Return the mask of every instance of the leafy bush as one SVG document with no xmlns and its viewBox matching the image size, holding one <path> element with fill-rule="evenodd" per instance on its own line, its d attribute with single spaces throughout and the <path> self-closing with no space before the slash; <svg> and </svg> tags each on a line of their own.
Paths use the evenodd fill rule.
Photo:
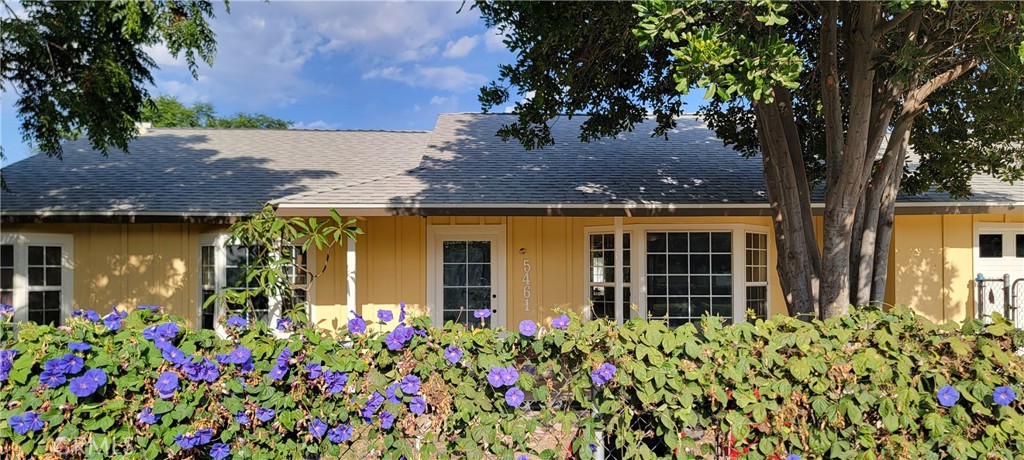
<svg viewBox="0 0 1024 460">
<path fill-rule="evenodd" d="M 723 326 L 716 318 L 671 330 L 660 322 L 631 321 L 620 328 L 603 321 L 581 323 L 576 317 L 560 316 L 550 325 L 522 324 L 516 333 L 429 327 L 426 318 L 414 318 L 390 332 L 366 334 L 366 321 L 356 318 L 337 337 L 299 323 L 287 338 L 279 338 L 266 325 L 229 318 L 226 339 L 204 330 L 188 330 L 158 309 L 143 308 L 128 315 L 84 312 L 62 328 L 22 323 L 15 339 L 6 328 L 0 344 L 0 458 L 298 458 L 318 453 L 323 458 L 591 458 L 599 429 L 625 458 L 710 458 L 716 449 L 726 448 L 733 458 L 914 458 L 1019 459 L 1024 451 L 1024 417 L 1019 396 L 1024 382 L 1024 360 L 1013 351 L 1024 346 L 1024 335 L 1003 322 L 937 326 L 905 309 L 857 311 L 849 316 L 809 324 L 780 316 L 764 323 Z"/>
</svg>

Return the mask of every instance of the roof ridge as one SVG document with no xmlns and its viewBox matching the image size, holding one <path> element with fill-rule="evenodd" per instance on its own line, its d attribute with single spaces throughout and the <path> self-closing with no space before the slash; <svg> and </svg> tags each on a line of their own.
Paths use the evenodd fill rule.
<svg viewBox="0 0 1024 460">
<path fill-rule="evenodd" d="M 399 130 L 377 129 L 324 129 L 302 128 L 271 129 L 257 128 L 231 128 L 209 127 L 155 127 L 149 128 L 149 132 L 160 130 L 183 131 L 189 130 L 200 131 L 256 131 L 279 132 L 319 132 L 330 133 L 361 132 L 384 133 L 415 134 L 423 134 L 432 133 L 432 130 Z"/>
</svg>

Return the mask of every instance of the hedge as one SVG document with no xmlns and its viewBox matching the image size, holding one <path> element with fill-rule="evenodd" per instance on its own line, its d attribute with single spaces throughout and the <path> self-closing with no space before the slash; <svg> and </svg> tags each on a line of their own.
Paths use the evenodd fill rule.
<svg viewBox="0 0 1024 460">
<path fill-rule="evenodd" d="M 143 458 L 196 459 L 379 458 L 592 458 L 602 430 L 611 450 L 626 458 L 710 458 L 723 448 L 731 458 L 764 459 L 1020 459 L 1024 450 L 1024 417 L 1020 398 L 1024 376 L 1024 360 L 1015 351 L 1024 346 L 1024 334 L 1002 321 L 936 325 L 906 309 L 860 309 L 847 316 L 808 323 L 784 317 L 728 326 L 713 318 L 670 330 L 663 322 L 632 320 L 621 326 L 564 315 L 547 324 L 521 323 L 517 331 L 467 330 L 460 326 L 430 327 L 427 318 L 407 318 L 394 332 L 367 332 L 377 319 L 355 319 L 335 335 L 297 321 L 283 321 L 278 330 L 237 317 L 227 319 L 225 338 L 211 331 L 192 330 L 153 306 L 126 313 L 79 312 L 63 328 L 25 324 L 6 324 L 0 342 L 0 458 Z"/>
</svg>

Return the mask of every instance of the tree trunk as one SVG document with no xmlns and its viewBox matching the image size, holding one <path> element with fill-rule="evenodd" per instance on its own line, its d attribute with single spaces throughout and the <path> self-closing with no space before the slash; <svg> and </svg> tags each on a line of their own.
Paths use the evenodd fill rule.
<svg viewBox="0 0 1024 460">
<path fill-rule="evenodd" d="M 818 309 L 817 290 L 819 275 L 820 260 L 812 226 L 805 224 L 811 221 L 811 211 L 808 187 L 798 138 L 794 139 L 798 134 L 788 101 L 790 96 L 786 90 L 777 88 L 775 103 L 754 102 L 754 107 L 760 143 L 778 253 L 778 269 L 784 296 L 790 316 L 809 320 L 814 318 Z"/>
<path fill-rule="evenodd" d="M 874 75 L 873 62 L 875 53 L 874 30 L 880 18 L 878 5 L 873 3 L 858 4 L 858 13 L 854 24 L 849 24 L 851 42 L 847 51 L 844 68 L 849 84 L 849 113 L 845 139 L 838 118 L 842 111 L 838 104 L 839 98 L 836 37 L 837 7 L 830 3 L 822 7 L 826 13 L 821 42 L 822 56 L 823 107 L 826 113 L 833 116 L 826 116 L 827 171 L 826 198 L 824 220 L 824 252 L 822 258 L 821 316 L 827 318 L 847 313 L 850 300 L 850 280 L 851 242 L 858 203 L 863 193 L 874 157 L 874 152 L 869 152 L 871 125 L 874 113 L 873 106 Z"/>
</svg>

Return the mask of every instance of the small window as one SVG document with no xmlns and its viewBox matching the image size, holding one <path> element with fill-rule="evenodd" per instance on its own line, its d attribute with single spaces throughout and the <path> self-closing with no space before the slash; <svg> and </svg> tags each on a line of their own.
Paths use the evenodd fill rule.
<svg viewBox="0 0 1024 460">
<path fill-rule="evenodd" d="M 979 237 L 979 258 L 999 258 L 1003 257 L 1003 234 L 981 234 Z"/>
<path fill-rule="evenodd" d="M 36 323 L 60 326 L 71 311 L 72 297 L 72 252 L 73 238 L 68 235 L 16 234 L 0 234 L 3 243 L 0 247 L 0 303 L 11 305 L 15 308 L 15 321 L 31 321 Z"/>
<path fill-rule="evenodd" d="M 768 315 L 767 293 L 768 267 L 768 248 L 767 235 L 762 233 L 746 233 L 746 245 L 745 249 L 746 255 L 746 308 L 749 319 L 767 319 Z"/>
<path fill-rule="evenodd" d="M 1018 234 L 1015 236 L 1016 254 L 1016 258 L 1024 258 L 1024 234 Z"/>
<path fill-rule="evenodd" d="M 14 292 L 14 246 L 9 244 L 0 245 L 0 303 L 10 305 L 14 304 L 13 296 Z"/>
<path fill-rule="evenodd" d="M 604 318 L 612 321 L 616 321 L 615 299 L 616 295 L 615 278 L 615 246 L 613 233 L 596 233 L 590 235 L 589 246 L 590 275 L 589 280 L 589 299 L 592 305 L 592 313 L 594 318 Z M 624 233 L 622 241 L 623 265 L 623 290 L 622 297 L 623 301 L 619 308 L 622 312 L 622 318 L 627 321 L 630 316 L 631 280 L 630 259 L 631 261 L 630 242 L 631 237 L 629 233 Z"/>
</svg>

